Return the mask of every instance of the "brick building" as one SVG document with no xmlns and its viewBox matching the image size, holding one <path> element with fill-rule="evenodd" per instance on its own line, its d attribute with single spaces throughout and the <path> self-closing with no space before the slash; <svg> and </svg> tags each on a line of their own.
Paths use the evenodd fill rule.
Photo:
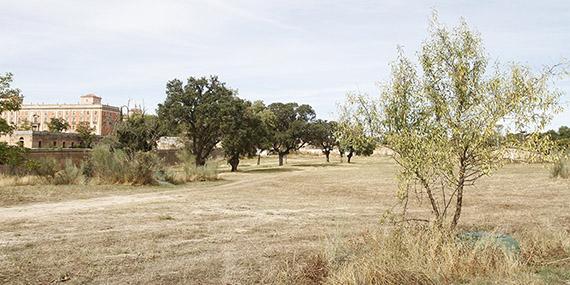
<svg viewBox="0 0 570 285">
<path fill-rule="evenodd" d="M 91 128 L 93 128 L 95 134 L 103 136 L 111 134 L 115 125 L 120 119 L 121 112 L 119 107 L 102 104 L 101 98 L 93 94 L 81 95 L 79 104 L 24 104 L 19 111 L 3 112 L 0 116 L 8 122 L 20 127 L 27 124 L 31 127 L 33 131 L 48 131 L 48 124 L 51 118 L 63 118 L 69 123 L 70 127 L 67 133 L 74 133 L 76 128 L 80 122 L 88 122 Z"/>
</svg>

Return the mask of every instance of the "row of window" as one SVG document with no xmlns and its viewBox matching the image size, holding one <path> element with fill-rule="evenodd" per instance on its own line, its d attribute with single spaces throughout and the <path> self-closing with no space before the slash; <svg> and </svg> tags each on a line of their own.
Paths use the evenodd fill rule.
<svg viewBox="0 0 570 285">
<path fill-rule="evenodd" d="M 75 147 L 75 142 L 71 142 L 69 146 L 64 140 L 61 145 L 62 148 L 66 148 L 68 146 L 72 148 Z M 53 148 L 57 148 L 58 146 L 57 141 L 53 141 L 51 147 Z M 42 148 L 42 140 L 38 141 L 38 148 Z M 23 143 L 23 138 L 20 138 L 20 143 L 23 147 L 24 141 Z"/>
</svg>

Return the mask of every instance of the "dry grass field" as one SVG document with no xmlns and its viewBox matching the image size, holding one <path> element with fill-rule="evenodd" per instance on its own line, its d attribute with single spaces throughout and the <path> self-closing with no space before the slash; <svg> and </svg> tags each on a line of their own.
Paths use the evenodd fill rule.
<svg viewBox="0 0 570 285">
<path fill-rule="evenodd" d="M 221 181 L 172 186 L 137 187 L 123 186 L 33 186 L 3 187 L 0 191 L 0 284 L 85 284 L 226 284 L 309 283 L 321 277 L 298 279 L 295 274 L 319 274 L 318 262 L 310 263 L 327 245 L 339 240 L 350 239 L 382 227 L 380 220 L 383 213 L 395 204 L 396 167 L 389 158 L 355 158 L 354 164 L 324 163 L 324 157 L 289 157 L 287 166 L 278 169 L 276 159 L 266 158 L 261 166 L 256 166 L 254 160 L 242 162 L 240 173 L 221 173 Z M 491 230 L 514 234 L 524 230 L 553 231 L 567 235 L 570 231 L 570 181 L 551 179 L 547 168 L 540 165 L 512 164 L 492 176 L 484 178 L 477 186 L 467 190 L 461 228 Z M 561 258 L 551 272 L 529 272 L 538 275 L 537 282 L 563 284 L 570 281 L 570 263 Z M 426 208 L 416 205 L 413 212 L 420 215 Z M 304 264 L 317 266 L 307 273 Z"/>
</svg>

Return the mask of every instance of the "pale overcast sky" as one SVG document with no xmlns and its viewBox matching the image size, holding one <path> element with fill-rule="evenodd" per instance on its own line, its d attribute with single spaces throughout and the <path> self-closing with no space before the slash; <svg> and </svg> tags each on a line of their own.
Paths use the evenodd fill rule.
<svg viewBox="0 0 570 285">
<path fill-rule="evenodd" d="M 15 86 L 23 90 L 26 103 L 53 103 L 76 102 L 79 96 L 88 93 L 97 93 L 107 104 L 124 105 L 129 98 L 144 103 L 148 111 L 154 111 L 158 103 L 164 101 L 166 81 L 176 78 L 216 74 L 231 87 L 239 90 L 240 96 L 252 100 L 261 99 L 268 103 L 278 101 L 295 101 L 313 105 L 319 117 L 334 118 L 335 104 L 342 100 L 346 91 L 359 90 L 374 95 L 378 93 L 376 84 L 389 78 L 389 62 L 395 58 L 397 45 L 401 45 L 409 56 L 414 56 L 426 34 L 432 9 L 437 9 L 443 23 L 454 26 L 461 16 L 482 34 L 487 51 L 491 58 L 503 62 L 517 61 L 538 68 L 570 58 L 570 0 L 517 1 L 462 0 L 436 1 L 418 0 L 414 1 L 254 0 L 124 0 L 120 1 L 100 0 L 0 0 L 0 73 L 11 72 L 15 74 Z M 566 111 L 555 119 L 551 126 L 570 125 L 570 111 Z M 570 79 L 558 83 L 559 88 L 570 94 Z M 561 100 L 568 108 L 569 94 Z"/>
</svg>

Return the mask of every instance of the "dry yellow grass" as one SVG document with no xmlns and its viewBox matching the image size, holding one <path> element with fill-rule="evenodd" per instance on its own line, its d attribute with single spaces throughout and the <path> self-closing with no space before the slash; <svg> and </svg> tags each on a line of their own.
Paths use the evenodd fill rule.
<svg viewBox="0 0 570 285">
<path fill-rule="evenodd" d="M 289 157 L 287 167 L 277 168 L 275 159 L 269 158 L 259 167 L 253 160 L 242 162 L 240 173 L 221 173 L 223 181 L 184 185 L 175 187 L 69 186 L 55 188 L 38 186 L 2 187 L 0 196 L 0 284 L 44 284 L 66 281 L 70 284 L 230 284 L 343 282 L 343 273 L 351 264 L 330 266 L 331 244 L 340 249 L 346 242 L 360 237 L 371 238 L 384 229 L 379 224 L 380 216 L 395 203 L 395 165 L 387 158 L 356 158 L 354 164 L 323 163 L 324 157 Z M 570 230 L 570 185 L 568 181 L 551 179 L 547 169 L 539 165 L 509 165 L 496 175 L 484 179 L 478 186 L 467 190 L 462 228 L 492 229 L 525 237 L 530 243 L 543 244 L 553 239 L 541 240 L 538 230 L 567 234 Z M 545 269 L 553 272 L 527 272 L 527 281 L 564 282 L 567 266 L 563 261 Z M 534 247 L 536 262 L 549 262 L 552 254 L 538 253 L 553 247 Z M 418 215 L 425 212 L 425 208 L 416 206 L 411 213 Z M 20 195 L 21 199 L 12 199 L 11 195 Z M 358 252 L 348 252 L 358 259 Z"/>
</svg>

